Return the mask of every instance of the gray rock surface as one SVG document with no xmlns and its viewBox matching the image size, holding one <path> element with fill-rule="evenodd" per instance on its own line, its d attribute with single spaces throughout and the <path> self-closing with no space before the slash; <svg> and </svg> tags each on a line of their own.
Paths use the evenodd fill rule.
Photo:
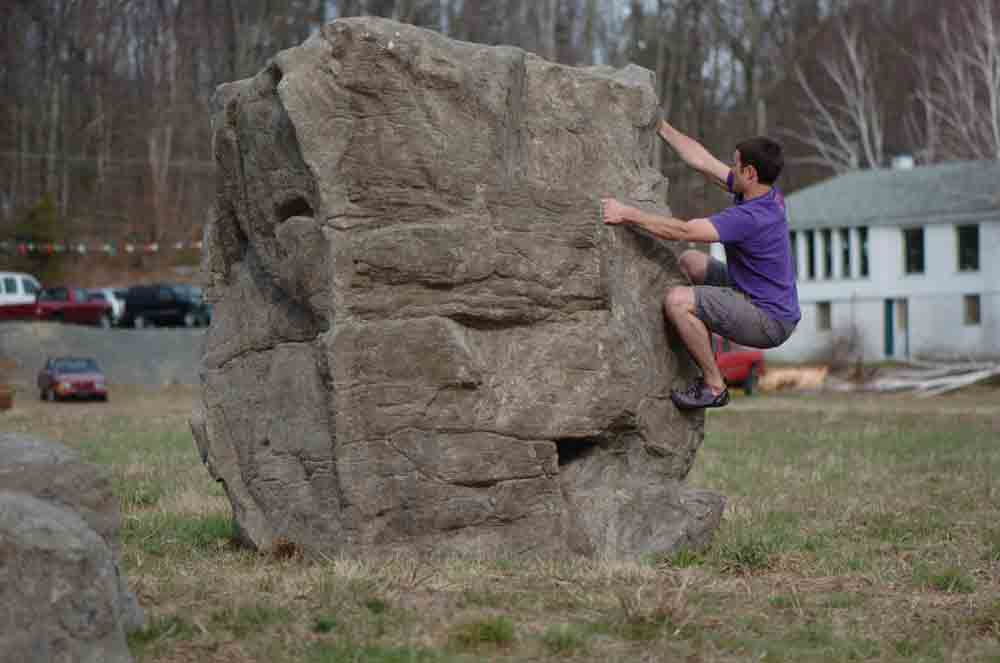
<svg viewBox="0 0 1000 663">
<path fill-rule="evenodd" d="M 0 601 L 5 613 L 0 632 L 0 659 L 30 663 L 122 663 L 131 661 L 125 638 L 125 611 L 119 601 L 119 577 L 111 548 L 80 516 L 68 509 L 24 494 L 0 491 Z"/>
<path fill-rule="evenodd" d="M 517 49 L 450 41 L 439 34 L 379 19 L 337 20 L 299 47 L 281 53 L 257 77 L 219 87 L 213 107 L 214 148 L 218 167 L 218 204 L 206 230 L 208 298 L 216 304 L 203 355 L 202 403 L 191 420 L 196 439 L 211 473 L 225 484 L 243 539 L 264 550 L 283 538 L 323 552 L 394 551 L 495 555 L 580 553 L 612 558 L 705 545 L 720 520 L 723 497 L 682 485 L 703 438 L 703 415 L 681 413 L 669 402 L 669 389 L 691 378 L 694 368 L 663 321 L 662 300 L 666 287 L 683 282 L 672 247 L 628 229 L 602 226 L 598 199 L 607 193 L 662 206 L 667 184 L 651 166 L 657 106 L 650 72 L 637 67 L 576 69 L 553 64 Z"/>
<path fill-rule="evenodd" d="M 112 490 L 110 479 L 101 468 L 82 461 L 77 453 L 61 444 L 18 434 L 0 433 L 0 490 L 8 493 L 29 495 L 57 507 L 74 513 L 86 523 L 110 550 L 117 580 L 114 602 L 120 612 L 122 625 L 128 632 L 142 628 L 144 615 L 134 595 L 128 588 L 125 577 L 120 571 L 119 552 L 120 516 L 118 500 Z"/>
<path fill-rule="evenodd" d="M 0 433 L 0 490 L 26 493 L 77 512 L 93 529 L 113 547 L 117 546 L 119 523 L 119 506 L 107 474 L 95 466 L 82 461 L 78 453 L 61 444 L 14 433 Z"/>
</svg>

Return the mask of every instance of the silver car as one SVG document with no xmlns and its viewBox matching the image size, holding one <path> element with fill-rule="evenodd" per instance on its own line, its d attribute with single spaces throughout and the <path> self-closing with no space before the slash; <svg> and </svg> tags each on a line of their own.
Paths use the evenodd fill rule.
<svg viewBox="0 0 1000 663">
<path fill-rule="evenodd" d="M 106 288 L 91 288 L 87 290 L 89 300 L 96 300 L 105 301 L 111 305 L 112 311 L 112 320 L 113 324 L 118 325 L 125 310 L 125 289 L 105 287 Z"/>
</svg>

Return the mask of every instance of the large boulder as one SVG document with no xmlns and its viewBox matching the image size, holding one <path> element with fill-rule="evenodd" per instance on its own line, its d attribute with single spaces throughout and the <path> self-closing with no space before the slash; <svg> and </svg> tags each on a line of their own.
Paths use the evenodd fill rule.
<svg viewBox="0 0 1000 663">
<path fill-rule="evenodd" d="M 516 48 L 479 46 L 384 19 L 337 20 L 298 47 L 282 52 L 256 77 L 219 87 L 212 121 L 219 187 L 216 208 L 206 228 L 208 296 L 216 305 L 203 356 L 202 402 L 191 420 L 198 446 L 212 474 L 225 484 L 242 538 L 262 550 L 284 540 L 322 552 L 429 551 L 487 555 L 580 553 L 615 558 L 706 545 L 722 514 L 723 497 L 682 485 L 703 437 L 703 415 L 676 411 L 667 395 L 695 371 L 661 314 L 664 291 L 683 280 L 672 247 L 629 229 L 602 225 L 598 198 L 612 193 L 648 205 L 663 205 L 667 184 L 651 166 L 657 108 L 651 73 L 641 68 L 572 68 L 550 63 Z"/>
<path fill-rule="evenodd" d="M 119 502 L 113 491 L 109 476 L 97 466 L 84 462 L 77 452 L 61 444 L 17 433 L 0 433 L 0 490 L 29 494 L 75 512 L 117 552 L 120 525 Z"/>
<path fill-rule="evenodd" d="M 17 661 L 129 661 L 124 634 L 143 627 L 143 613 L 121 572 L 118 549 L 120 522 L 118 504 L 106 474 L 95 466 L 82 462 L 77 453 L 62 445 L 17 434 L 0 434 L 0 600 L 8 612 L 0 633 L 0 651 Z"/>
</svg>

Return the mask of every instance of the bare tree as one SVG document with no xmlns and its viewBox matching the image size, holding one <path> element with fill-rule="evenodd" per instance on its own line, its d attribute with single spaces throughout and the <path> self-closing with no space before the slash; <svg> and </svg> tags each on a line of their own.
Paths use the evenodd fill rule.
<svg viewBox="0 0 1000 663">
<path fill-rule="evenodd" d="M 912 95 L 913 106 L 904 117 L 905 128 L 911 143 L 914 147 L 914 155 L 921 163 L 932 164 L 939 160 L 941 152 L 941 122 L 938 116 L 933 83 L 934 73 L 934 66 L 926 53 L 913 58 L 917 68 L 916 87 Z"/>
<path fill-rule="evenodd" d="M 884 112 L 878 94 L 876 56 L 864 45 L 858 26 L 848 27 L 842 21 L 838 28 L 839 53 L 825 54 L 820 61 L 821 68 L 830 87 L 830 93 L 823 96 L 817 93 L 815 83 L 810 82 L 801 66 L 795 65 L 795 76 L 807 99 L 807 113 L 804 132 L 788 129 L 782 132 L 801 141 L 814 151 L 814 156 L 801 160 L 829 167 L 838 173 L 861 169 L 878 168 L 885 163 L 884 134 Z"/>
<path fill-rule="evenodd" d="M 879 165 L 885 151 L 921 148 L 922 161 L 997 155 L 996 22 L 1000 0 L 962 0 L 961 5 L 979 7 L 965 14 L 935 0 L 281 0 L 6 0 L 0 25 L 0 115 L 0 240 L 10 239 L 12 228 L 43 200 L 51 200 L 61 236 L 93 240 L 179 241 L 197 237 L 201 212 L 211 201 L 213 167 L 207 118 L 211 95 L 219 83 L 253 75 L 277 52 L 302 41 L 327 19 L 368 13 L 437 29 L 452 37 L 484 43 L 516 45 L 565 64 L 638 64 L 655 72 L 656 90 L 669 117 L 716 152 L 726 153 L 741 136 L 785 125 L 804 140 L 789 144 L 789 160 L 825 165 L 825 169 L 797 169 L 783 181 L 806 185 L 827 170 Z M 687 178 L 669 150 L 658 155 L 663 169 L 673 178 L 671 203 L 679 213 L 701 211 L 711 195 L 700 178 Z M 926 54 L 925 75 L 903 49 L 922 42 L 920 29 L 933 32 L 938 48 Z M 885 124 L 884 117 L 903 116 L 904 105 L 916 109 L 903 132 L 903 122 Z M 853 31 L 833 27 L 846 16 L 857 20 Z M 949 15 L 957 33 L 939 29 L 941 15 Z"/>
<path fill-rule="evenodd" d="M 555 60 L 557 56 L 557 45 L 556 34 L 559 0 L 536 0 L 536 9 L 538 17 L 537 27 L 539 35 L 539 54 L 548 59 Z"/>
<path fill-rule="evenodd" d="M 765 97 L 759 94 L 762 80 L 767 74 L 767 62 L 773 45 L 770 33 L 780 25 L 778 17 L 784 6 L 780 0 L 744 0 L 740 2 L 715 3 L 711 6 L 720 38 L 724 40 L 735 63 L 739 64 L 740 72 L 734 72 L 734 80 L 738 75 L 741 82 L 741 106 L 743 112 L 754 117 L 755 133 L 762 134 L 766 132 L 766 112 Z"/>
<path fill-rule="evenodd" d="M 585 0 L 583 33 L 582 38 L 582 47 L 584 55 L 584 62 L 588 64 L 593 64 L 597 38 L 598 10 L 598 0 Z"/>
<path fill-rule="evenodd" d="M 361 14 L 363 10 L 361 0 L 338 0 L 336 3 L 338 17 L 346 17 L 355 16 Z"/>
<path fill-rule="evenodd" d="M 915 144 L 920 146 L 923 159 L 928 162 L 952 159 L 1000 159 L 1000 8 L 995 0 L 974 0 L 971 7 L 962 7 L 954 31 L 946 20 L 938 33 L 942 42 L 933 60 L 922 60 L 920 85 L 915 93 L 916 107 L 907 119 Z"/>
</svg>

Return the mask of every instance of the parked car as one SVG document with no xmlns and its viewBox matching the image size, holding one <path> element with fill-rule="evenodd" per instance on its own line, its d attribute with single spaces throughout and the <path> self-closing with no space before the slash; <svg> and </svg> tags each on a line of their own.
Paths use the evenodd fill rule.
<svg viewBox="0 0 1000 663">
<path fill-rule="evenodd" d="M 211 323 L 212 306 L 205 301 L 204 296 L 204 292 L 202 288 L 197 286 L 185 284 L 173 286 L 184 296 L 188 297 L 199 304 L 202 308 L 203 314 L 200 323 L 206 327 Z"/>
<path fill-rule="evenodd" d="M 35 277 L 29 274 L 17 272 L 0 272 L 0 320 L 30 320 L 35 318 L 35 305 L 37 293 L 41 290 L 41 285 Z"/>
<path fill-rule="evenodd" d="M 743 389 L 747 395 L 752 395 L 755 389 L 759 377 L 765 373 L 765 366 L 764 355 L 761 350 L 742 346 L 720 336 L 713 334 L 713 349 L 717 363 L 722 373 L 727 385 L 739 387 Z"/>
<path fill-rule="evenodd" d="M 37 292 L 41 289 L 41 284 L 35 277 L 29 274 L 17 272 L 0 272 L 0 305 L 34 303 Z"/>
<path fill-rule="evenodd" d="M 209 313 L 203 301 L 194 296 L 183 287 L 167 284 L 148 285 L 132 287 L 127 291 L 125 299 L 125 309 L 122 320 L 122 325 L 140 328 L 157 325 L 181 325 L 187 327 L 194 327 L 207 325 L 209 321 Z"/>
<path fill-rule="evenodd" d="M 96 325 L 106 328 L 112 327 L 112 310 L 111 305 L 104 301 L 91 300 L 86 290 L 81 288 L 62 286 L 43 288 L 38 294 L 35 305 L 35 319 L 82 324 Z"/>
<path fill-rule="evenodd" d="M 41 400 L 55 401 L 73 398 L 86 398 L 107 401 L 108 395 L 105 376 L 94 359 L 77 357 L 49 358 L 38 376 L 37 381 Z"/>
<path fill-rule="evenodd" d="M 93 301 L 105 301 L 111 306 L 112 316 L 112 322 L 116 325 L 120 323 L 125 307 L 125 301 L 126 289 L 104 287 L 106 288 L 92 288 L 87 290 L 89 299 Z"/>
</svg>

